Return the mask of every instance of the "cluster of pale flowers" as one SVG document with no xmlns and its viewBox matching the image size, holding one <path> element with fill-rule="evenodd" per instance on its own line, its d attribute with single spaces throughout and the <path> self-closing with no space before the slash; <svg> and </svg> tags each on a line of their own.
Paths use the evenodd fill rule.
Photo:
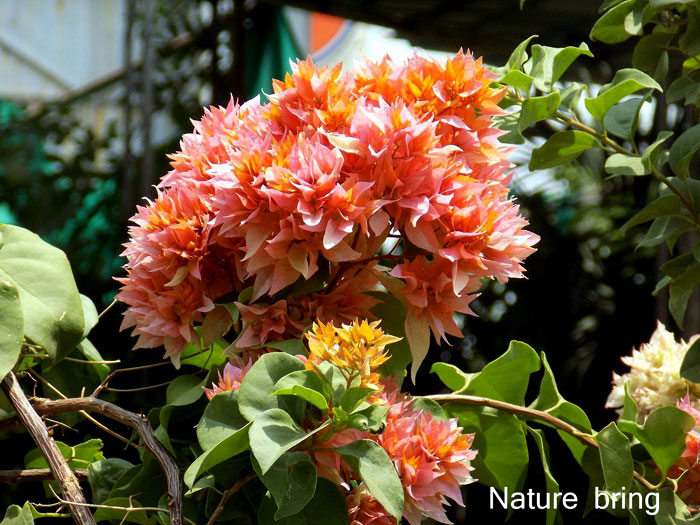
<svg viewBox="0 0 700 525">
<path fill-rule="evenodd" d="M 677 480 L 677 493 L 686 504 L 696 506 L 700 505 L 700 433 L 696 430 L 700 425 L 700 385 L 686 380 L 681 377 L 680 369 L 687 352 L 699 336 L 695 335 L 687 341 L 679 340 L 659 321 L 650 341 L 633 350 L 631 355 L 622 357 L 623 363 L 630 367 L 630 371 L 621 375 L 613 372 L 613 388 L 606 402 L 606 407 L 616 409 L 618 414 L 622 414 L 626 390 L 637 405 L 639 422 L 642 423 L 654 410 L 666 406 L 676 406 L 691 415 L 696 420 L 696 427 L 686 435 L 686 449 L 677 463 L 668 471 L 667 476 Z"/>
</svg>

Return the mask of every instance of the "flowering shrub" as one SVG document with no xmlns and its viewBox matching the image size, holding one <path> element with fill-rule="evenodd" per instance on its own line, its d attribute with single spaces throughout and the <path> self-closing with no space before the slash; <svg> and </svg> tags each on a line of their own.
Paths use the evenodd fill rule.
<svg viewBox="0 0 700 525">
<path fill-rule="evenodd" d="M 102 521 L 292 524 L 326 525 L 419 524 L 424 517 L 449 524 L 449 501 L 462 505 L 465 484 L 485 483 L 512 505 L 528 477 L 530 438 L 542 461 L 547 499 L 559 492 L 544 429 L 554 429 L 590 480 L 589 508 L 602 492 L 608 500 L 640 503 L 607 510 L 634 523 L 690 522 L 699 509 L 700 339 L 679 342 L 661 323 L 649 342 L 622 360 L 631 371 L 615 376 L 607 406 L 618 410 L 618 420 L 595 432 L 585 411 L 561 396 L 545 354 L 514 340 L 505 353 L 473 374 L 439 361 L 431 367 L 450 393 L 419 397 L 402 391 L 410 362 L 413 381 L 431 342 L 462 336 L 454 316 L 467 313 L 484 280 L 520 278 L 537 241 L 510 194 L 509 143 L 520 143 L 534 123 L 552 123 L 554 132 L 531 153 L 529 169 L 549 169 L 572 162 L 587 150 L 596 149 L 606 156 L 605 171 L 614 176 L 652 176 L 660 194 L 625 225 L 623 231 L 653 220 L 640 245 L 674 247 L 679 236 L 700 230 L 697 181 L 690 176 L 691 159 L 700 146 L 698 126 L 688 129 L 664 151 L 670 132 L 637 142 L 637 126 L 643 102 L 660 91 L 671 49 L 688 55 L 666 98 L 697 106 L 700 11 L 692 2 L 607 1 L 591 37 L 613 44 L 655 28 L 635 46 L 636 69 L 625 69 L 580 104 L 586 85 L 561 83 L 565 71 L 579 56 L 592 56 L 587 46 L 554 48 L 522 42 L 504 67 L 490 69 L 463 51 L 443 62 L 415 54 L 405 62 L 364 60 L 350 73 L 300 60 L 266 99 L 209 108 L 182 141 L 154 201 L 138 208 L 124 253 L 127 260 L 118 299 L 128 305 L 121 328 L 133 328 L 137 347 L 162 347 L 179 372 L 167 385 L 165 404 L 141 416 L 100 398 L 116 374 L 157 367 L 168 362 L 111 370 L 87 338 L 99 317 L 90 300 L 79 295 L 64 255 L 22 228 L 0 224 L 0 378 L 11 410 L 2 405 L 0 432 L 21 422 L 39 448 L 25 455 L 25 470 L 0 476 L 47 480 L 45 466 L 62 491 L 55 513 L 31 502 L 10 506 L 3 524 L 69 516 L 82 525 Z M 104 455 L 99 438 L 71 445 L 55 441 L 40 418 L 73 411 L 138 451 L 138 464 Z M 690 293 L 700 283 L 697 253 L 682 253 L 663 266 L 672 316 L 682 326 Z M 92 367 L 94 393 L 67 397 L 50 380 L 73 387 L 76 367 Z M 31 374 L 61 399 L 26 396 L 17 378 Z M 139 445 L 88 415 L 91 410 L 135 429 Z M 559 520 L 559 508 L 547 507 L 546 524 Z M 77 477 L 87 477 L 92 503 L 86 499 Z"/>
</svg>

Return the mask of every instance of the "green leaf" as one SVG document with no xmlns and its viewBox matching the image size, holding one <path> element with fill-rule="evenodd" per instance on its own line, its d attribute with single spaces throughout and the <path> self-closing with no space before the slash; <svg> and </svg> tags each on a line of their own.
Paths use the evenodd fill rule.
<svg viewBox="0 0 700 525">
<path fill-rule="evenodd" d="M 423 411 L 431 415 L 435 419 L 442 421 L 447 420 L 448 418 L 442 406 L 438 403 L 431 399 L 419 396 L 415 396 L 413 399 L 413 409 Z"/>
<path fill-rule="evenodd" d="M 4 278 L 4 274 L 0 271 L 0 381 L 12 370 L 21 352 L 24 330 L 24 322 L 23 318 L 22 307 L 18 290 L 9 280 Z"/>
<path fill-rule="evenodd" d="M 100 504 L 107 500 L 111 491 L 118 480 L 128 469 L 133 468 L 133 464 L 121 458 L 109 458 L 91 463 L 88 467 L 88 479 L 91 489 L 93 503 Z"/>
<path fill-rule="evenodd" d="M 0 524 L 1 525 L 33 525 L 34 523 L 33 515 L 29 505 L 25 504 L 22 508 L 17 505 L 12 505 L 8 506 L 4 517 Z"/>
<path fill-rule="evenodd" d="M 267 472 L 263 473 L 257 461 L 253 457 L 253 467 L 259 478 L 271 493 L 275 501 L 277 509 L 273 519 L 278 520 L 299 513 L 313 497 L 316 489 L 317 479 L 317 470 L 308 454 L 301 452 L 289 452 L 281 456 Z"/>
<path fill-rule="evenodd" d="M 527 48 L 530 42 L 539 35 L 532 35 L 523 41 L 514 49 L 505 65 L 501 68 L 505 71 L 520 70 L 528 58 L 527 52 Z"/>
<path fill-rule="evenodd" d="M 577 107 L 582 93 L 585 88 L 586 90 L 586 85 L 582 83 L 575 82 L 571 82 L 566 88 L 560 91 L 561 95 L 561 105 L 567 109 L 571 110 Z"/>
<path fill-rule="evenodd" d="M 396 469 L 387 452 L 376 443 L 365 438 L 336 449 L 345 459 L 351 467 L 360 477 L 372 495 L 384 508 L 388 512 L 398 520 L 401 520 L 404 504 L 404 491 Z"/>
<path fill-rule="evenodd" d="M 553 89 L 553 85 L 565 72 L 569 67 L 579 56 L 584 55 L 589 57 L 593 56 L 588 47 L 585 43 L 581 43 L 578 47 L 569 46 L 562 48 L 558 48 L 543 46 L 537 44 L 532 46 L 531 51 L 532 56 L 528 62 L 523 67 L 524 72 L 533 77 L 535 87 L 541 91 L 548 92 Z"/>
<path fill-rule="evenodd" d="M 700 338 L 691 345 L 684 357 L 680 370 L 681 377 L 695 383 L 700 383 Z"/>
<path fill-rule="evenodd" d="M 179 375 L 168 386 L 166 392 L 166 401 L 168 405 L 177 406 L 185 406 L 193 403 L 199 400 L 203 394 L 202 386 L 206 384 L 208 378 L 202 379 L 193 375 Z"/>
<path fill-rule="evenodd" d="M 224 353 L 229 344 L 225 340 L 219 339 L 210 346 L 203 349 L 200 346 L 199 341 L 194 341 L 187 344 L 182 351 L 180 355 L 180 361 L 181 365 L 188 365 L 207 370 L 211 370 L 227 363 L 230 357 Z"/>
<path fill-rule="evenodd" d="M 670 41 L 674 35 L 670 33 L 658 32 L 643 37 L 639 40 L 634 49 L 632 63 L 634 67 L 648 74 L 658 81 L 662 80 L 667 74 L 669 66 L 669 57 L 666 48 Z"/>
<path fill-rule="evenodd" d="M 518 70 L 512 70 L 507 72 L 503 77 L 499 79 L 499 83 L 521 89 L 527 93 L 530 89 L 534 78 Z"/>
<path fill-rule="evenodd" d="M 674 173 L 679 177 L 685 180 L 689 175 L 689 167 L 692 159 L 700 146 L 700 124 L 692 127 L 680 135 L 671 146 L 669 160 L 669 165 Z"/>
<path fill-rule="evenodd" d="M 628 16 L 636 4 L 636 0 L 627 0 L 620 3 L 609 10 L 595 22 L 590 34 L 590 39 L 609 44 L 619 43 L 628 39 L 633 34 L 628 32 L 625 26 L 625 22 Z"/>
<path fill-rule="evenodd" d="M 640 157 L 622 154 L 616 153 L 607 158 L 605 165 L 605 171 L 615 176 L 627 175 L 634 176 L 640 176 L 648 174 L 652 171 L 645 166 Z"/>
<path fill-rule="evenodd" d="M 274 499 L 271 495 L 266 495 L 261 502 L 258 515 L 258 525 L 348 525 L 348 512 L 345 497 L 336 484 L 324 478 L 318 478 L 315 491 L 311 499 L 301 512 L 289 517 L 275 520 L 277 509 Z"/>
<path fill-rule="evenodd" d="M 679 40 L 679 48 L 687 55 L 692 56 L 700 54 L 700 14 L 697 6 L 688 9 L 688 24 L 685 32 Z"/>
<path fill-rule="evenodd" d="M 632 421 L 632 422 L 636 423 L 638 419 L 638 406 L 635 400 L 631 396 L 629 392 L 629 385 L 627 382 L 624 386 L 625 390 L 625 395 L 623 405 L 623 412 L 620 418 L 622 420 Z"/>
<path fill-rule="evenodd" d="M 95 362 L 104 361 L 103 357 L 93 344 L 86 337 L 78 344 L 77 349 L 83 356 L 86 360 Z M 101 363 L 99 364 L 89 365 L 97 374 L 100 380 L 104 380 L 110 372 L 110 367 L 106 364 Z"/>
<path fill-rule="evenodd" d="M 361 407 L 348 416 L 348 427 L 360 430 L 364 432 L 377 433 L 381 431 L 385 422 L 387 413 L 389 409 L 389 405 L 368 405 L 363 408 Z"/>
<path fill-rule="evenodd" d="M 656 218 L 652 223 L 645 235 L 643 239 L 639 242 L 638 246 L 653 247 L 665 241 L 669 246 L 669 250 L 672 250 L 672 246 L 680 235 L 694 228 L 686 217 L 665 216 Z"/>
<path fill-rule="evenodd" d="M 604 121 L 604 125 L 608 132 L 621 138 L 629 140 L 633 139 L 637 130 L 639 118 L 639 112 L 645 100 L 643 97 L 634 97 L 614 105 L 605 116 Z"/>
<path fill-rule="evenodd" d="M 303 363 L 297 358 L 282 352 L 275 352 L 262 355 L 245 375 L 239 391 L 239 408 L 242 415 L 249 421 L 254 420 L 257 415 L 271 408 L 281 408 L 290 409 L 292 404 L 300 404 L 301 400 L 293 399 L 292 403 L 287 399 L 273 395 L 277 381 L 289 373 L 305 369 Z"/>
<path fill-rule="evenodd" d="M 119 523 L 136 523 L 144 525 L 150 525 L 154 522 L 148 516 L 145 511 L 140 510 L 129 512 L 114 509 L 98 508 L 94 514 L 95 521 L 100 522 L 118 520 Z M 103 504 L 116 507 L 130 508 L 142 507 L 141 503 L 137 500 L 133 498 L 122 497 L 107 499 Z"/>
<path fill-rule="evenodd" d="M 374 389 L 365 387 L 350 387 L 341 396 L 339 400 L 339 406 L 348 413 L 350 413 L 357 408 L 360 403 L 369 395 L 375 391 Z"/>
<path fill-rule="evenodd" d="M 511 341 L 508 350 L 501 356 L 488 364 L 478 373 L 471 375 L 467 383 L 459 393 L 480 396 L 516 404 L 523 404 L 529 381 L 530 374 L 540 369 L 540 360 L 536 352 L 527 344 L 517 341 Z"/>
<path fill-rule="evenodd" d="M 688 267 L 683 273 L 671 281 L 669 289 L 669 307 L 674 319 L 679 327 L 683 327 L 686 309 L 688 301 L 692 292 L 700 283 L 700 263 L 696 262 Z"/>
<path fill-rule="evenodd" d="M 528 430 L 532 436 L 537 446 L 542 463 L 545 479 L 545 485 L 547 492 L 553 494 L 559 492 L 559 485 L 551 472 L 549 448 L 544 436 L 543 430 L 528 428 Z M 546 525 L 552 525 L 557 522 L 558 508 L 555 504 L 547 508 L 546 513 Z"/>
<path fill-rule="evenodd" d="M 585 150 L 599 146 L 598 141 L 590 134 L 575 130 L 559 131 L 554 134 L 541 146 L 533 150 L 529 166 L 529 170 L 535 170 L 549 168 L 569 163 L 579 157 Z"/>
<path fill-rule="evenodd" d="M 249 429 L 251 425 L 249 422 L 247 425 L 233 433 L 211 448 L 207 450 L 194 461 L 186 470 L 183 479 L 186 485 L 191 489 L 200 474 L 213 467 L 249 449 Z"/>
<path fill-rule="evenodd" d="M 3 282 L 8 280 L 18 290 L 24 316 L 24 336 L 45 349 L 55 362 L 70 353 L 83 337 L 85 323 L 82 310 L 82 303 L 67 258 L 62 251 L 44 242 L 36 235 L 22 228 L 3 224 L 0 228 L 3 240 L 0 250 L 0 271 L 4 272 Z"/>
<path fill-rule="evenodd" d="M 85 442 L 72 446 L 56 440 L 56 443 L 63 457 L 67 460 L 70 467 L 76 469 L 85 469 L 93 462 L 104 459 L 101 451 L 103 444 L 101 439 L 91 439 Z M 39 448 L 31 449 L 25 456 L 24 460 L 26 469 L 45 468 L 48 466 L 44 457 Z"/>
<path fill-rule="evenodd" d="M 661 271 L 672 278 L 675 278 L 681 275 L 688 267 L 691 264 L 696 260 L 693 253 L 686 253 L 670 260 L 661 266 Z"/>
<path fill-rule="evenodd" d="M 541 358 L 544 374 L 541 381 L 538 396 L 531 405 L 533 409 L 544 411 L 572 425 L 584 433 L 592 433 L 592 428 L 590 422 L 585 412 L 578 406 L 564 399 L 560 393 L 550 366 L 543 351 Z M 557 430 L 559 435 L 568 447 L 576 460 L 582 464 L 586 448 L 578 439 L 563 431 Z"/>
<path fill-rule="evenodd" d="M 620 231 L 624 234 L 631 228 L 635 226 L 655 219 L 664 216 L 675 216 L 681 214 L 681 202 L 679 197 L 674 194 L 667 194 L 659 197 L 646 206 L 621 227 Z"/>
<path fill-rule="evenodd" d="M 625 97 L 640 90 L 649 89 L 662 90 L 659 84 L 652 78 L 648 75 L 636 69 L 622 69 L 617 72 L 614 77 L 612 82 L 601 87 L 596 98 L 585 98 L 585 106 L 596 119 L 602 121 L 608 111 Z"/>
<path fill-rule="evenodd" d="M 315 406 L 321 410 L 327 412 L 329 407 L 328 402 L 328 398 L 324 392 L 324 384 L 319 376 L 315 371 L 306 370 L 293 372 L 280 379 L 275 385 L 273 395 L 290 395 L 297 396 Z"/>
<path fill-rule="evenodd" d="M 659 168 L 656 161 L 659 156 L 659 149 L 662 143 L 666 141 L 670 137 L 674 134 L 669 131 L 661 131 L 658 135 L 656 140 L 646 148 L 642 154 L 642 160 L 645 165 L 655 166 L 655 167 Z"/>
<path fill-rule="evenodd" d="M 474 374 L 467 374 L 454 365 L 442 362 L 437 362 L 432 365 L 430 372 L 432 373 L 436 373 L 440 379 L 445 385 L 454 392 L 461 391 Z"/>
<path fill-rule="evenodd" d="M 631 489 L 633 485 L 634 462 L 631 454 L 630 443 L 628 439 L 617 427 L 614 423 L 610 423 L 594 437 L 599 444 L 600 458 L 605 481 L 606 489 L 612 492 L 619 492 Z"/>
<path fill-rule="evenodd" d="M 248 423 L 239 412 L 237 397 L 238 393 L 234 391 L 227 391 L 214 396 L 206 407 L 202 416 L 197 426 L 196 434 L 200 445 L 204 451 L 211 449 L 219 443 L 244 427 Z"/>
<path fill-rule="evenodd" d="M 684 101 L 684 105 L 691 104 L 697 104 L 698 99 L 698 95 L 700 92 L 700 82 L 697 81 L 685 76 L 677 77 L 666 90 L 666 99 L 668 103 Z"/>
<path fill-rule="evenodd" d="M 686 434 L 695 426 L 694 418 L 682 410 L 672 406 L 664 406 L 653 411 L 647 418 L 643 425 L 621 420 L 618 425 L 621 430 L 630 434 L 637 438 L 645 448 L 664 475 L 686 449 L 685 440 Z"/>
<path fill-rule="evenodd" d="M 80 293 L 80 297 L 84 319 L 84 323 L 83 338 L 85 338 L 99 321 L 99 315 L 95 306 L 91 299 L 84 295 Z"/>
<path fill-rule="evenodd" d="M 289 414 L 278 408 L 271 408 L 260 414 L 253 421 L 250 428 L 250 444 L 252 452 L 261 467 L 261 472 L 265 474 L 279 458 L 285 452 L 327 426 L 327 422 L 308 433 L 304 429 L 297 425 Z"/>
<path fill-rule="evenodd" d="M 406 336 L 405 329 L 406 308 L 398 299 L 386 292 L 375 292 L 368 294 L 382 301 L 369 310 L 373 315 L 382 320 L 381 324 L 384 332 L 402 338 L 386 347 L 391 358 L 379 368 L 384 375 L 393 375 L 403 379 L 407 366 L 412 360 L 410 349 Z"/>
<path fill-rule="evenodd" d="M 293 356 L 299 355 L 308 356 L 308 351 L 301 340 L 302 339 L 297 338 L 280 341 L 273 341 L 267 342 L 264 346 L 282 351 Z"/>
<path fill-rule="evenodd" d="M 528 450 L 523 426 L 516 416 L 486 407 L 478 407 L 455 403 L 450 403 L 442 406 L 449 417 L 457 417 L 464 433 L 475 433 L 472 448 L 480 452 L 472 462 L 481 483 L 503 490 L 507 487 L 510 492 L 518 490 L 524 483 L 529 461 Z"/>
<path fill-rule="evenodd" d="M 527 98 L 522 104 L 518 125 L 518 131 L 522 131 L 537 122 L 550 118 L 555 115 L 560 105 L 561 99 L 559 92 L 554 92 L 547 95 Z"/>
</svg>

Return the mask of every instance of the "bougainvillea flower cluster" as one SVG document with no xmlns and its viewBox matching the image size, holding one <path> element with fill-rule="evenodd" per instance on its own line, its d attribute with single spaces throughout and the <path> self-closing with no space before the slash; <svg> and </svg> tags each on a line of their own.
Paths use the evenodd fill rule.
<svg viewBox="0 0 700 525">
<path fill-rule="evenodd" d="M 195 328 L 219 302 L 232 302 L 246 290 L 238 304 L 243 324 L 236 346 L 243 348 L 299 336 L 314 319 L 350 321 L 356 317 L 374 318 L 370 310 L 379 300 L 369 292 L 389 291 L 407 306 L 406 333 L 414 359 L 414 372 L 428 348 L 430 330 L 437 339 L 460 333 L 451 316 L 466 312 L 482 277 L 502 281 L 523 276 L 522 262 L 533 250 L 538 237 L 524 229 L 527 223 L 509 194 L 510 175 L 506 149 L 496 141 L 501 132 L 492 127 L 504 90 L 490 86 L 496 77 L 469 53 L 461 52 L 443 63 L 417 54 L 401 63 L 388 59 L 361 62 L 353 73 L 342 71 L 341 66 L 319 68 L 309 59 L 297 62 L 283 81 L 276 81 L 266 103 L 257 98 L 243 104 L 209 108 L 181 143 L 181 151 L 171 156 L 173 169 L 162 179 L 156 199 L 137 211 L 125 251 L 127 276 L 118 297 L 130 306 L 122 327 L 133 327 L 140 347 L 165 346 L 166 354 L 175 360 L 185 344 L 198 338 Z"/>
<path fill-rule="evenodd" d="M 385 349 L 386 346 L 401 339 L 384 333 L 382 329 L 378 327 L 379 321 L 370 323 L 366 320 L 356 321 L 349 325 L 344 324 L 339 328 L 332 323 L 314 323 L 311 330 L 306 334 L 310 355 L 306 366 L 312 368 L 314 364 L 325 361 L 337 366 L 346 376 L 350 380 L 355 376 L 359 377 L 361 386 L 380 389 L 380 375 L 377 368 L 390 359 L 388 353 Z"/>
<path fill-rule="evenodd" d="M 676 493 L 687 505 L 700 506 L 700 432 L 697 430 L 700 425 L 700 411 L 697 407 L 697 401 L 693 402 L 688 393 L 684 398 L 678 401 L 677 407 L 683 410 L 692 416 L 695 421 L 695 427 L 685 437 L 686 448 L 681 457 L 668 472 L 667 476 L 672 479 L 678 479 L 677 483 L 678 487 Z"/>
<path fill-rule="evenodd" d="M 309 358 L 299 356 L 310 371 L 323 362 L 336 366 L 347 379 L 349 384 L 358 376 L 364 385 L 375 389 L 375 393 L 366 398 L 367 402 L 387 408 L 384 429 L 378 433 L 366 432 L 353 428 L 345 428 L 335 431 L 328 427 L 315 435 L 315 439 L 308 441 L 308 452 L 315 462 L 318 474 L 336 483 L 346 494 L 350 523 L 356 525 L 389 525 L 397 522 L 369 492 L 336 449 L 362 439 L 372 439 L 385 450 L 395 467 L 404 489 L 404 503 L 403 516 L 412 525 L 420 525 L 423 514 L 441 523 L 450 523 L 444 508 L 449 498 L 464 507 L 460 486 L 476 481 L 471 475 L 472 463 L 478 452 L 471 448 L 475 435 L 463 433 L 456 419 L 440 419 L 428 411 L 417 407 L 414 398 L 401 392 L 397 379 L 392 376 L 380 377 L 379 368 L 386 360 L 385 346 L 399 339 L 383 332 L 378 321 L 357 320 L 339 327 L 331 323 L 316 322 L 305 337 L 309 350 Z M 245 367 L 230 363 L 225 366 L 223 377 L 210 389 L 205 389 L 209 398 L 223 391 L 238 390 L 243 377 L 250 367 L 251 360 Z M 327 416 L 332 419 L 334 415 L 332 405 Z"/>
<path fill-rule="evenodd" d="M 606 402 L 606 407 L 617 409 L 621 415 L 624 402 L 626 384 L 630 395 L 637 404 L 639 417 L 642 421 L 655 409 L 665 406 L 675 406 L 679 399 L 688 394 L 693 402 L 700 398 L 700 385 L 693 383 L 682 378 L 680 374 L 681 365 L 688 350 L 698 336 L 693 336 L 688 342 L 676 340 L 674 334 L 668 331 L 662 323 L 658 322 L 657 327 L 648 343 L 642 344 L 639 349 L 633 349 L 632 355 L 622 357 L 622 362 L 630 367 L 630 371 L 621 375 L 613 372 L 613 388 Z"/>
</svg>

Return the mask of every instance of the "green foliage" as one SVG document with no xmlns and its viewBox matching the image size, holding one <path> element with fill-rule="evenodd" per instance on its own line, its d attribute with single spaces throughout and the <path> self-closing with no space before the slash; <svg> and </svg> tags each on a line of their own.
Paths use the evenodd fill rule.
<svg viewBox="0 0 700 525">
<path fill-rule="evenodd" d="M 529 165 L 530 170 L 544 169 L 566 164 L 578 158 L 582 153 L 588 149 L 598 147 L 598 142 L 596 138 L 584 132 L 575 130 L 559 131 L 553 135 L 541 146 L 533 150 L 531 159 Z"/>
<path fill-rule="evenodd" d="M 330 387 L 326 388 L 321 378 L 315 371 L 303 370 L 304 371 L 293 372 L 283 377 L 276 383 L 273 395 L 293 395 L 301 398 L 327 413 L 329 407 L 328 402 L 331 394 Z"/>
<path fill-rule="evenodd" d="M 465 432 L 474 433 L 473 448 L 480 452 L 472 463 L 479 475 L 480 482 L 503 490 L 507 487 L 511 492 L 522 488 L 529 463 L 529 455 L 523 426 L 516 416 L 486 407 L 473 407 L 456 403 L 449 403 L 443 406 L 448 416 L 458 418 L 459 424 Z"/>
<path fill-rule="evenodd" d="M 92 501 L 97 504 L 100 504 L 107 500 L 112 489 L 121 476 L 134 465 L 128 461 L 120 458 L 109 458 L 91 462 L 88 468 L 88 480 L 92 494 Z"/>
<path fill-rule="evenodd" d="M 246 426 L 247 422 L 240 413 L 237 400 L 238 392 L 232 391 L 221 393 L 215 396 L 206 407 L 197 427 L 196 433 L 199 444 L 205 452 L 209 450 L 225 439 Z"/>
<path fill-rule="evenodd" d="M 209 469 L 249 449 L 250 447 L 248 434 L 251 424 L 249 423 L 243 427 L 221 439 L 218 443 L 212 445 L 202 454 L 195 459 L 186 470 L 183 477 L 184 482 L 189 488 L 193 487 L 195 482 L 200 475 Z"/>
<path fill-rule="evenodd" d="M 22 347 L 22 335 L 24 332 L 24 323 L 21 302 L 17 288 L 7 280 L 4 279 L 0 272 L 0 377 L 4 377 L 14 366 L 20 354 Z"/>
<path fill-rule="evenodd" d="M 684 357 L 680 370 L 681 377 L 695 383 L 700 383 L 700 339 L 696 339 L 690 347 Z"/>
<path fill-rule="evenodd" d="M 632 422 L 621 420 L 619 424 L 620 430 L 636 437 L 645 448 L 664 475 L 677 460 L 685 450 L 685 438 L 688 431 L 694 427 L 695 421 L 689 414 L 673 406 L 664 406 L 653 411 L 642 425 Z"/>
<path fill-rule="evenodd" d="M 304 366 L 299 359 L 285 353 L 280 352 L 262 355 L 251 368 L 243 379 L 239 395 L 239 405 L 241 414 L 249 421 L 253 421 L 257 415 L 269 409 L 278 408 L 285 408 L 295 415 L 302 400 L 280 396 L 272 396 L 276 389 L 275 386 L 280 379 L 289 373 L 303 370 Z"/>
<path fill-rule="evenodd" d="M 436 363 L 431 370 L 436 373 L 445 384 L 457 393 L 482 396 L 517 404 L 523 404 L 530 374 L 540 369 L 540 360 L 536 353 L 529 345 L 517 341 L 513 341 L 506 352 L 501 356 L 484 367 L 481 372 L 474 374 L 466 374 L 452 366 L 444 363 Z"/>
<path fill-rule="evenodd" d="M 595 438 L 600 447 L 600 456 L 602 468 L 605 480 L 605 485 L 607 490 L 613 492 L 618 492 L 628 490 L 633 486 L 633 477 L 634 467 L 629 440 L 617 427 L 615 423 L 611 423 L 598 433 Z"/>
<path fill-rule="evenodd" d="M 548 444 L 544 438 L 544 434 L 542 430 L 527 428 L 535 442 L 541 458 L 545 479 L 545 486 L 548 493 L 555 493 L 559 492 L 559 484 L 554 477 L 551 471 L 551 462 Z M 546 510 L 546 525 L 552 525 L 560 521 L 558 514 L 558 508 L 552 506 Z"/>
<path fill-rule="evenodd" d="M 318 478 L 315 491 L 307 505 L 298 513 L 279 520 L 274 519 L 278 511 L 274 499 L 271 495 L 266 495 L 262 500 L 259 510 L 258 523 L 264 525 L 348 525 L 347 505 L 344 497 L 335 484 L 324 478 Z"/>
<path fill-rule="evenodd" d="M 262 474 L 266 473 L 279 458 L 283 454 L 294 446 L 300 443 L 327 425 L 323 425 L 308 433 L 298 425 L 294 421 L 288 413 L 278 408 L 271 408 L 257 415 L 250 426 L 250 445 L 252 452 L 260 466 Z"/>
<path fill-rule="evenodd" d="M 363 439 L 338 448 L 337 450 L 357 473 L 372 495 L 384 508 L 388 512 L 400 521 L 404 505 L 404 493 L 402 485 L 392 461 L 384 450 L 376 443 L 367 439 Z"/>
<path fill-rule="evenodd" d="M 273 496 L 277 509 L 273 519 L 278 520 L 299 513 L 313 497 L 316 489 L 317 481 L 317 475 L 316 468 L 309 455 L 301 452 L 289 452 L 281 456 L 267 471 L 263 473 L 257 461 L 253 461 L 253 466 L 260 479 Z"/>
<path fill-rule="evenodd" d="M 0 276 L 4 285 L 4 295 L 9 294 L 8 286 L 15 288 L 21 303 L 24 321 L 24 337 L 29 341 L 44 348 L 54 361 L 58 361 L 71 352 L 84 336 L 85 324 L 83 313 L 83 302 L 77 289 L 70 266 L 64 253 L 43 241 L 36 235 L 22 228 L 8 225 L 0 225 L 2 240 L 0 247 Z"/>
</svg>

